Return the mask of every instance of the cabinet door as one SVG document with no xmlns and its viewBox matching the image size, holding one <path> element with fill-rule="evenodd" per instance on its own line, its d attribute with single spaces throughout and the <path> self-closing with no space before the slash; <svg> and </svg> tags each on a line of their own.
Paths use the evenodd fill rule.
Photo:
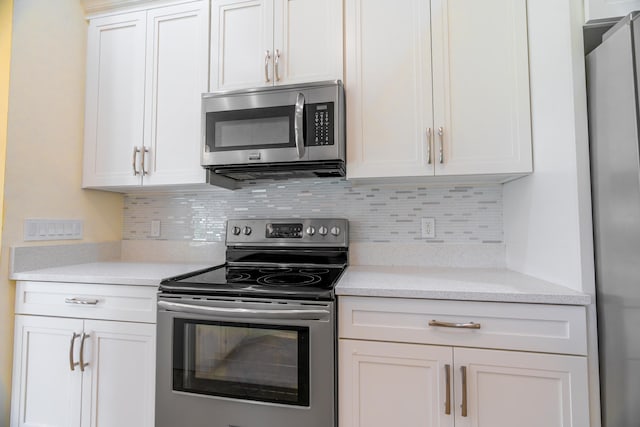
<svg viewBox="0 0 640 427">
<path fill-rule="evenodd" d="M 134 168 L 139 170 L 140 154 L 135 158 L 134 147 L 141 149 L 143 142 L 144 97 L 145 85 L 145 40 L 146 16 L 145 12 L 135 12 L 90 20 L 88 29 L 85 133 L 83 179 L 83 187 L 138 185 L 141 181 L 141 174 L 134 174 Z"/>
<path fill-rule="evenodd" d="M 89 364 L 85 369 L 83 378 L 82 415 L 82 427 L 154 427 L 155 375 L 155 325 L 135 323 L 86 320 L 84 326 L 87 337 L 84 344 L 84 361 Z"/>
<path fill-rule="evenodd" d="M 456 427 L 580 427 L 589 426 L 588 374 L 586 357 L 454 348 L 456 386 L 456 416 L 455 423 Z M 462 367 L 466 367 L 467 416 L 462 416 L 461 407 L 463 400 Z"/>
<path fill-rule="evenodd" d="M 11 427 L 80 427 L 82 375 L 78 366 L 71 369 L 71 364 L 78 361 L 80 335 L 83 329 L 82 320 L 18 315 L 15 318 L 15 331 L 11 421 Z"/>
<path fill-rule="evenodd" d="M 601 19 L 620 17 L 624 16 L 631 12 L 640 10 L 640 0 L 585 0 L 585 21 L 589 21 Z"/>
<path fill-rule="evenodd" d="M 339 340 L 339 387 L 340 427 L 452 427 L 454 422 L 453 405 L 451 405 L 451 414 L 446 414 L 447 390 L 452 388 L 452 374 L 449 378 L 451 387 L 447 387 L 446 366 L 452 366 L 452 348 L 446 347 L 350 340 Z M 449 399 L 453 399 L 450 392 Z"/>
<path fill-rule="evenodd" d="M 275 0 L 274 17 L 274 51 L 276 56 L 274 60 L 275 84 L 287 84 L 342 79 L 343 72 L 343 11 L 342 0 Z"/>
<path fill-rule="evenodd" d="M 347 135 L 347 173 L 349 178 L 433 175 L 433 155 L 428 148 L 427 130 L 433 128 L 432 117 L 430 12 L 430 0 L 409 0 L 397 4 L 384 0 L 346 0 L 345 23 L 346 67 Z"/>
<path fill-rule="evenodd" d="M 208 5 L 204 0 L 175 6 L 153 9 L 148 12 L 147 31 L 147 58 L 145 130 L 145 165 L 144 185 L 190 184 L 205 182 L 205 172 L 200 166 L 201 125 L 200 120 L 201 94 L 208 91 Z"/>
<path fill-rule="evenodd" d="M 433 0 L 432 5 L 432 18 L 435 128 L 443 130 L 442 135 L 437 135 L 435 149 L 438 154 L 435 175 L 449 175 L 527 173 L 532 171 L 526 0 L 489 0 L 480 2 L 473 0 Z M 443 152 L 441 162 L 439 154 L 441 148 Z"/>
<path fill-rule="evenodd" d="M 212 0 L 211 35 L 211 91 L 267 86 L 273 85 L 273 0 Z"/>
</svg>

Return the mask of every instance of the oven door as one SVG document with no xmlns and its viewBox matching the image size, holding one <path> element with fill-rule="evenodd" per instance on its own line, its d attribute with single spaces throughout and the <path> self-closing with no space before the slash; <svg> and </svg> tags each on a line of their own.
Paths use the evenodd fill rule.
<svg viewBox="0 0 640 427">
<path fill-rule="evenodd" d="M 258 427 L 268 425 L 288 426 L 335 427 L 335 328 L 333 303 L 268 302 L 251 302 L 222 299 L 164 298 L 159 297 L 157 369 L 156 427 L 187 425 L 191 427 Z"/>
</svg>

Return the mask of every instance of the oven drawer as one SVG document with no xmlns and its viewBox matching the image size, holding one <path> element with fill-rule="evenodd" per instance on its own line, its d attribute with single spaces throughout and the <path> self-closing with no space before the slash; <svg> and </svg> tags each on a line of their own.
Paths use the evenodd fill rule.
<svg viewBox="0 0 640 427">
<path fill-rule="evenodd" d="M 151 323 L 156 323 L 156 314 L 157 288 L 152 286 L 111 285 L 76 283 L 47 282 L 18 281 L 16 291 L 16 303 L 15 310 L 16 314 L 38 315 L 138 322 Z"/>
<path fill-rule="evenodd" d="M 584 306 L 569 306 L 534 304 L 411 299 L 367 297 L 347 297 L 339 297 L 339 337 L 342 338 L 469 347 L 505 349 L 566 354 L 587 355 L 586 331 L 586 312 Z"/>
</svg>

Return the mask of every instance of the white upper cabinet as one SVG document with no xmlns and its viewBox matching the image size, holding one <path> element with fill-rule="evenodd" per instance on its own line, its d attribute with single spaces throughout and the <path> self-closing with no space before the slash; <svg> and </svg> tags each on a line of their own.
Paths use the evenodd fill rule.
<svg viewBox="0 0 640 427">
<path fill-rule="evenodd" d="M 134 159 L 138 153 L 133 153 L 134 149 L 139 150 L 143 141 L 146 18 L 144 11 L 90 20 L 88 34 L 86 102 L 83 187 L 123 185 L 136 185 L 141 183 L 141 176 L 134 174 Z"/>
<path fill-rule="evenodd" d="M 493 175 L 502 181 L 506 175 L 517 176 L 532 172 L 526 0 L 488 0 L 480 3 L 469 0 L 411 0 L 400 5 L 381 0 L 346 0 L 346 71 L 348 139 L 347 173 L 349 178 Z"/>
<path fill-rule="evenodd" d="M 274 17 L 274 50 L 278 63 L 276 67 L 275 84 L 289 84 L 329 80 L 343 79 L 343 7 L 342 0 L 275 0 Z"/>
<path fill-rule="evenodd" d="M 624 16 L 631 12 L 640 10 L 640 0 L 584 0 L 585 12 L 585 21 L 590 21 L 609 18 L 620 17 Z"/>
<path fill-rule="evenodd" d="M 213 0 L 212 5 L 211 32 L 211 80 L 210 85 L 212 90 L 265 86 L 272 84 L 273 30 L 273 0 L 263 0 L 241 1 L 235 0 Z"/>
<path fill-rule="evenodd" d="M 201 129 L 201 94 L 208 90 L 208 10 L 206 3 L 199 2 L 176 6 L 154 9 L 147 13 L 147 60 L 144 146 L 147 151 L 145 169 L 149 173 L 142 178 L 145 185 L 187 184 L 204 182 L 206 172 L 200 167 Z"/>
<path fill-rule="evenodd" d="M 530 106 L 526 0 L 433 0 L 432 5 L 434 92 L 434 123 L 435 131 L 436 175 L 501 174 L 527 173 L 532 171 Z M 442 145 L 442 158 L 439 152 Z"/>
<path fill-rule="evenodd" d="M 346 17 L 346 53 L 347 145 L 347 173 L 349 177 L 376 177 L 433 175 L 433 161 L 429 159 L 429 137 L 426 130 L 433 127 L 430 22 L 430 10 L 428 0 L 409 0 L 401 5 L 393 4 L 387 0 L 347 0 Z"/>
<path fill-rule="evenodd" d="M 205 0 L 170 6 L 95 18 L 90 21 L 88 33 L 87 78 L 83 187 L 109 188 L 148 185 L 196 184 L 205 182 L 205 172 L 200 166 L 200 111 L 201 93 L 208 91 L 208 8 Z"/>
<path fill-rule="evenodd" d="M 210 82 L 211 90 L 224 90 L 338 79 L 342 79 L 342 0 L 212 0 L 211 34 L 211 71 Z"/>
</svg>

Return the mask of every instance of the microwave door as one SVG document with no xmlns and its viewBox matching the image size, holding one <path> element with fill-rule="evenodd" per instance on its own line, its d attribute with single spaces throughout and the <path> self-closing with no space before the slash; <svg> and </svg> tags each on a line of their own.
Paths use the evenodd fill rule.
<svg viewBox="0 0 640 427">
<path fill-rule="evenodd" d="M 214 107 L 222 101 L 218 99 L 209 106 L 203 105 L 205 126 L 203 158 L 203 166 L 239 165 L 243 164 L 285 162 L 307 160 L 304 139 L 305 129 L 305 96 L 301 93 L 265 93 L 242 98 L 242 103 L 236 98 L 226 104 L 236 108 L 219 110 Z M 274 97 L 279 99 L 261 99 Z"/>
</svg>

